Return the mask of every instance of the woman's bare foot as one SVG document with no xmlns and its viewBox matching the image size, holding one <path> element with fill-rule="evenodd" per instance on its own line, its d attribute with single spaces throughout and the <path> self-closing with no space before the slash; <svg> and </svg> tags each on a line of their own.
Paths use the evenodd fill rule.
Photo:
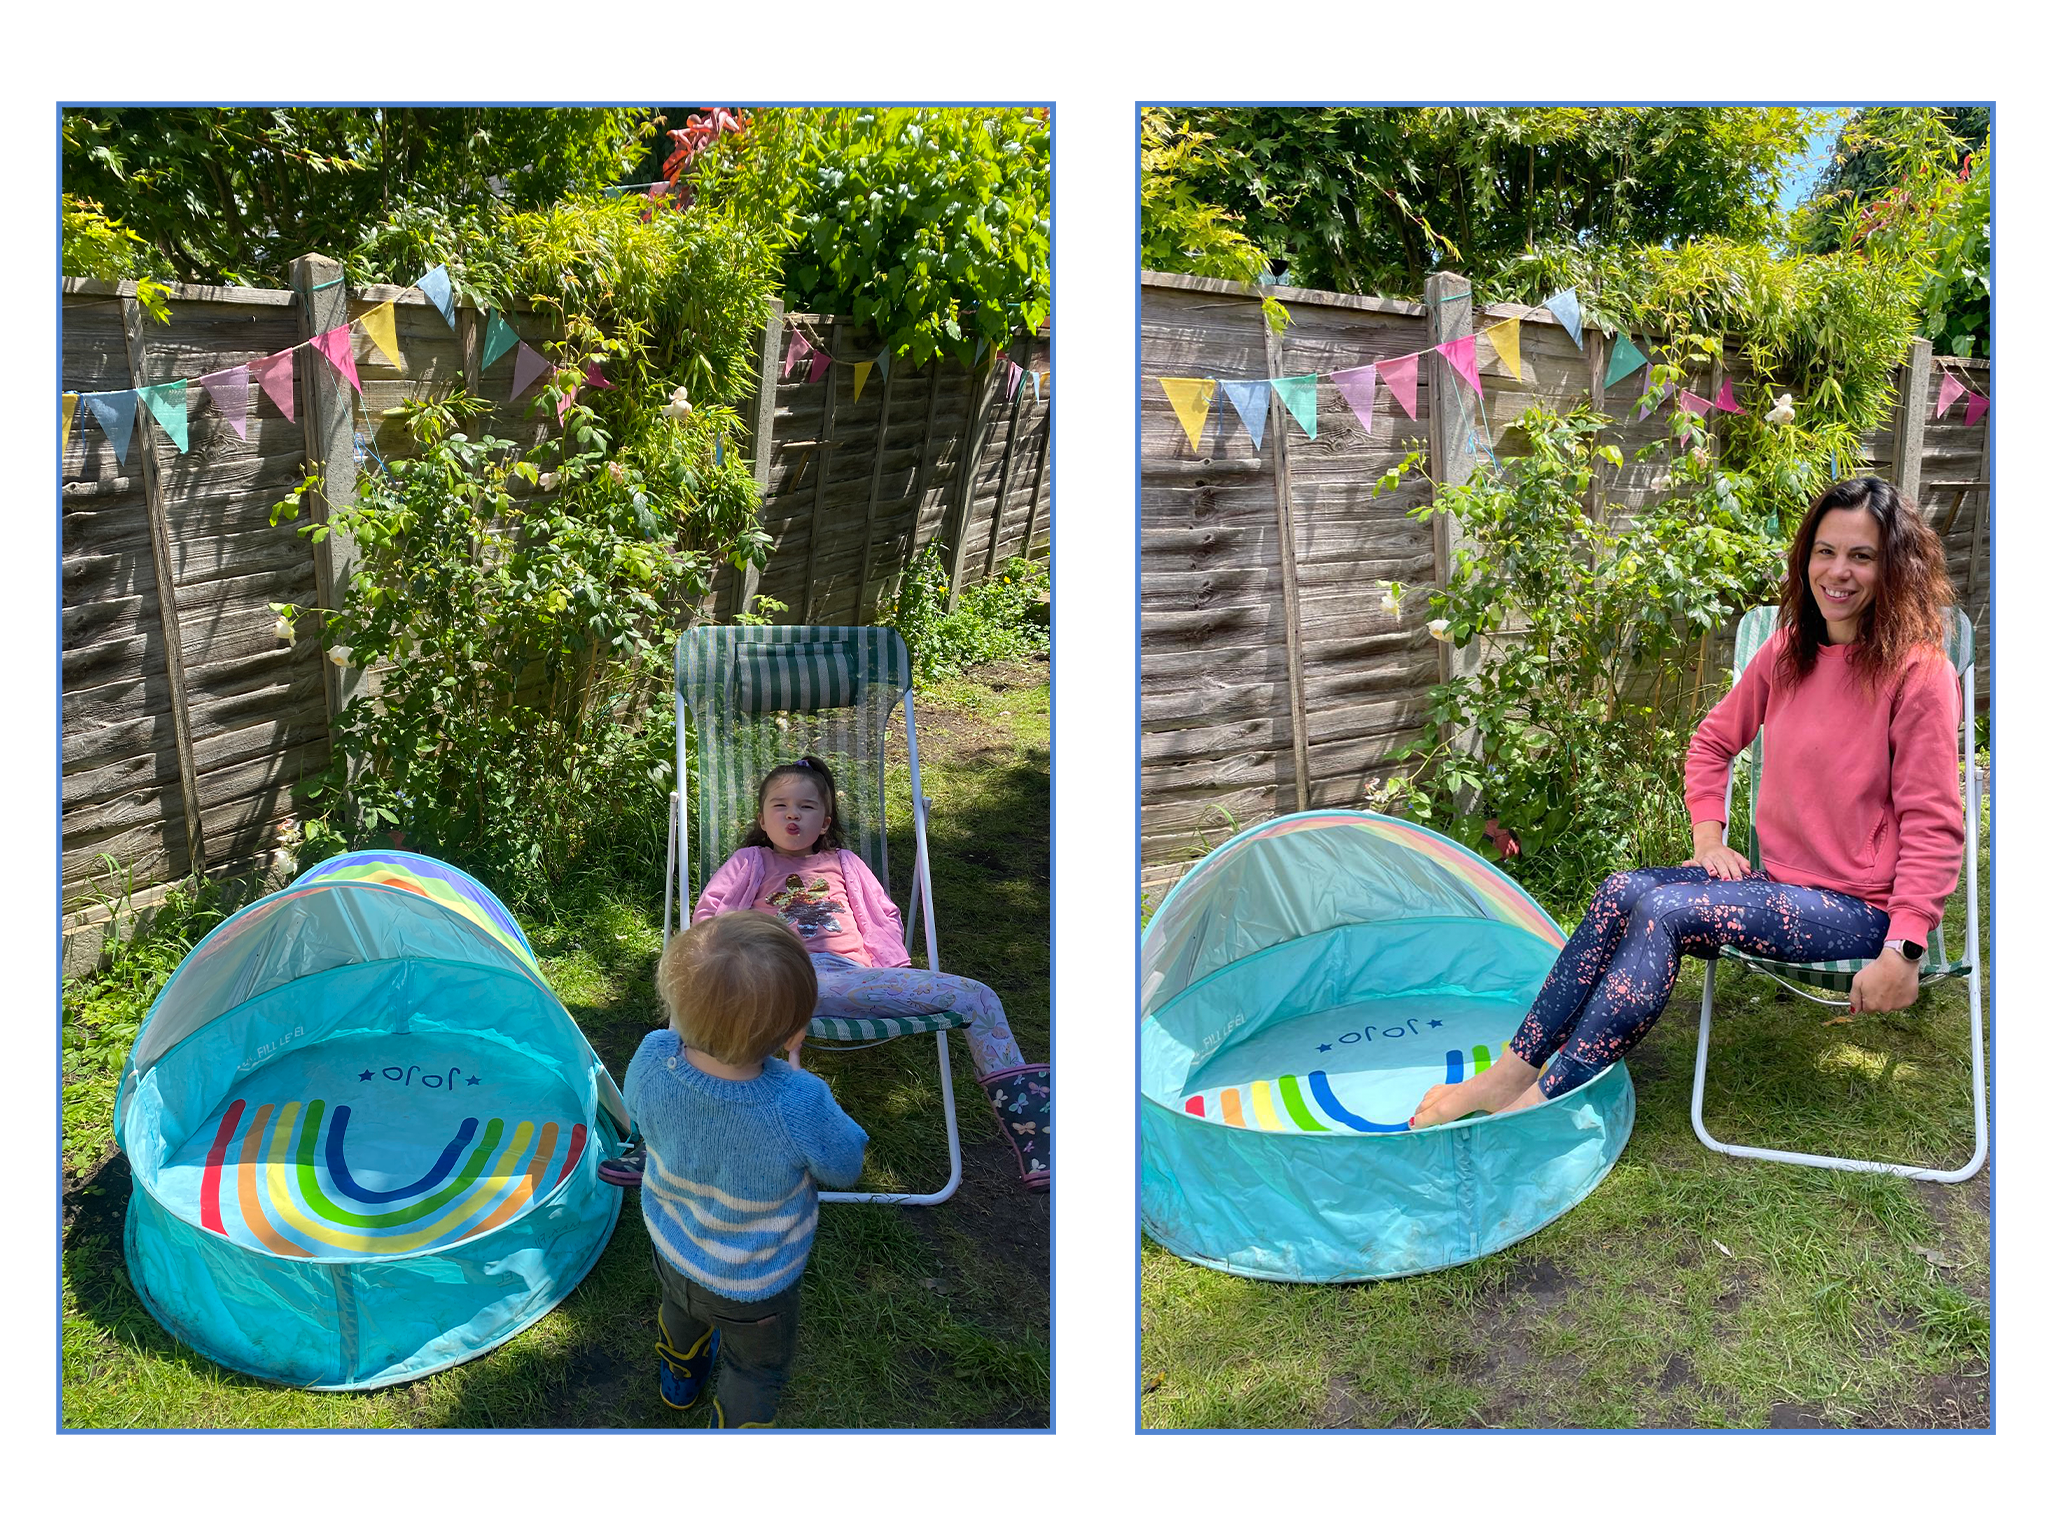
<svg viewBox="0 0 2048 1536">
<path fill-rule="evenodd" d="M 1431 1088 L 1424 1096 L 1409 1124 L 1418 1129 L 1456 1120 L 1475 1112 L 1494 1113 L 1514 1105 L 1528 1092 L 1533 1091 L 1539 1071 L 1508 1050 L 1477 1076 L 1456 1084 L 1441 1084 Z"/>
</svg>

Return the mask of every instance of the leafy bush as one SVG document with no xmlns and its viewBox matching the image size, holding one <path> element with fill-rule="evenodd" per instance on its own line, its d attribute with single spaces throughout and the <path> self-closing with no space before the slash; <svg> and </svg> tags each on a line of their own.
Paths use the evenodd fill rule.
<svg viewBox="0 0 2048 1536">
<path fill-rule="evenodd" d="M 1721 673 L 1707 669 L 1714 634 L 1738 613 L 1769 598 L 1783 561 L 1770 487 L 1716 462 L 1704 447 L 1666 438 L 1643 451 L 1662 466 L 1661 495 L 1629 519 L 1616 507 L 1586 507 L 1603 474 L 1623 467 L 1620 449 L 1596 442 L 1608 419 L 1581 405 L 1559 414 L 1536 405 L 1514 423 L 1531 450 L 1458 486 L 1439 486 L 1415 517 L 1455 516 L 1467 541 L 1446 584 L 1428 598 L 1433 630 L 1452 645 L 1479 644 L 1477 669 L 1432 689 L 1421 765 L 1395 791 L 1414 814 L 1494 859 L 1500 856 L 1487 822 L 1520 843 L 1517 876 L 1548 900 L 1575 904 L 1614 868 L 1681 861 L 1691 851 L 1680 769 L 1690 729 L 1721 687 Z M 1396 485 L 1419 454 L 1381 480 L 1380 490 Z M 1680 416 L 1679 431 L 1701 433 L 1700 418 Z"/>
<path fill-rule="evenodd" d="M 157 279 L 165 273 L 163 258 L 136 233 L 106 213 L 99 203 L 64 192 L 62 199 L 61 226 L 61 270 L 68 275 L 114 282 L 136 280 L 138 302 L 160 324 L 169 324 L 168 286 Z"/>
<path fill-rule="evenodd" d="M 950 677 L 978 664 L 1045 653 L 1050 645 L 1050 567 L 1013 556 L 992 579 L 964 589 L 952 614 L 945 611 L 950 588 L 935 545 L 929 545 L 911 563 L 884 622 L 903 635 L 919 684 Z"/>
</svg>

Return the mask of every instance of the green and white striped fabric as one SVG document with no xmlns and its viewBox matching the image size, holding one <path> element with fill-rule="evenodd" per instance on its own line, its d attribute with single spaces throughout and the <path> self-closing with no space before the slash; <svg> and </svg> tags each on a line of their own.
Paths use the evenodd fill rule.
<svg viewBox="0 0 2048 1536">
<path fill-rule="evenodd" d="M 1724 945 L 1722 958 L 1739 962 L 1756 974 L 1846 995 L 1855 976 L 1871 961 L 1863 959 L 1791 963 L 1763 959 Z M 1736 635 L 1734 674 L 1738 679 L 1776 628 L 1780 609 L 1772 606 L 1750 610 L 1740 621 Z M 1757 832 L 1757 812 L 1764 746 L 1761 730 L 1746 752 L 1750 759 L 1747 854 L 1753 868 L 1762 869 L 1764 861 Z M 1974 631 L 1965 611 L 1952 607 L 1947 613 L 1946 650 L 1951 665 L 1960 676 L 1974 659 Z M 1969 962 L 1948 960 L 1942 933 L 1938 925 L 1929 935 L 1919 971 L 1921 983 L 1969 975 Z M 1969 750 L 1972 721 L 1966 707 L 1959 750 Z"/>
<path fill-rule="evenodd" d="M 760 782 L 772 768 L 807 754 L 824 759 L 835 775 L 841 838 L 890 887 L 884 792 L 885 753 L 891 717 L 911 686 L 911 665 L 901 636 L 887 627 L 762 626 L 699 626 L 682 635 L 676 653 L 677 708 L 694 728 L 697 766 L 689 807 L 689 888 L 693 897 L 732 853 L 755 819 Z M 814 1018 L 808 1031 L 814 1039 L 866 1042 L 960 1027 L 967 1022 L 959 1013 L 943 1012 L 894 1018 Z M 899 906 L 908 911 L 907 891 L 891 891 Z"/>
</svg>

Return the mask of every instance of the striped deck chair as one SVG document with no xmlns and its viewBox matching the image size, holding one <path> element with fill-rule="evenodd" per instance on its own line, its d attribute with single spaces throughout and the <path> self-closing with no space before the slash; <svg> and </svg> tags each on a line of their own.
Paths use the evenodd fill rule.
<svg viewBox="0 0 2048 1536">
<path fill-rule="evenodd" d="M 1919 976 L 1923 986 L 1954 978 L 1967 980 L 1972 1028 L 1972 1077 L 1975 1141 L 1972 1157 L 1957 1169 L 1944 1170 L 1727 1143 L 1714 1137 L 1703 1124 L 1703 1102 L 1718 961 L 1733 962 L 1825 1007 L 1846 1008 L 1852 979 L 1869 961 L 1856 960 L 1804 963 L 1775 962 L 1725 947 L 1706 963 L 1691 1107 L 1693 1128 L 1705 1146 L 1735 1156 L 1944 1182 L 1960 1182 L 1973 1176 L 1985 1162 L 1987 1130 L 1981 980 L 1978 951 L 1977 858 L 1980 800 L 1975 754 L 1974 705 L 1974 634 L 1966 614 L 1959 608 L 1949 610 L 1946 651 L 1961 680 L 1963 704 L 1959 746 L 1965 771 L 1968 840 L 1964 866 L 1967 889 L 1966 954 L 1950 960 L 1939 925 L 1929 934 Z M 1738 678 L 1776 627 L 1778 608 L 1771 606 L 1749 611 L 1738 624 L 1734 670 Z M 1750 747 L 1748 857 L 1753 868 L 1764 867 L 1755 828 L 1764 743 L 1761 731 Z M 1732 808 L 1734 777 L 1731 771 L 1728 805 Z"/>
<path fill-rule="evenodd" d="M 927 847 L 928 800 L 922 795 L 908 653 L 898 633 L 883 627 L 761 626 L 695 627 L 682 635 L 676 651 L 677 789 L 671 795 L 664 937 L 670 932 L 671 898 L 687 926 L 692 898 L 730 854 L 756 815 L 756 791 L 769 769 L 809 753 L 833 768 L 841 838 L 890 887 L 884 800 L 884 743 L 891 715 L 900 701 L 906 740 L 916 853 L 904 937 L 910 949 L 922 910 L 929 965 L 939 969 Z M 959 1012 L 944 1012 L 885 1019 L 813 1018 L 808 1037 L 849 1049 L 916 1034 L 935 1034 L 949 1155 L 949 1177 L 941 1189 L 922 1194 L 822 1191 L 821 1200 L 933 1205 L 947 1199 L 960 1183 L 962 1163 L 945 1031 L 967 1024 Z M 694 726 L 700 772 L 690 784 L 684 750 L 686 722 Z"/>
</svg>

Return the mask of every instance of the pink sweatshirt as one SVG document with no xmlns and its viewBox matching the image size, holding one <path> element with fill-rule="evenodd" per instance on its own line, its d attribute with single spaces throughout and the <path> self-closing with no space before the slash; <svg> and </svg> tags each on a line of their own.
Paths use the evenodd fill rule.
<svg viewBox="0 0 2048 1536">
<path fill-rule="evenodd" d="M 848 904 L 860 936 L 879 967 L 906 967 L 911 962 L 903 943 L 901 915 L 871 870 L 854 852 L 841 850 L 839 856 Z M 710 878 L 692 912 L 693 923 L 723 912 L 750 909 L 758 898 L 768 870 L 763 848 L 742 847 Z"/>
<path fill-rule="evenodd" d="M 1760 851 L 1770 878 L 1850 894 L 1888 911 L 1888 937 L 1924 942 L 1957 884 L 1965 843 L 1962 799 L 1958 785 L 1959 682 L 1944 656 L 1930 647 L 1919 652 L 1873 697 L 1848 666 L 1852 646 L 1822 646 L 1812 673 L 1794 689 L 1783 688 L 1775 676 L 1785 636 L 1781 630 L 1766 641 L 1731 691 L 1704 717 L 1687 752 L 1685 798 L 1692 821 L 1723 822 L 1730 761 L 1765 727 L 1767 747 L 1757 815 Z"/>
</svg>

